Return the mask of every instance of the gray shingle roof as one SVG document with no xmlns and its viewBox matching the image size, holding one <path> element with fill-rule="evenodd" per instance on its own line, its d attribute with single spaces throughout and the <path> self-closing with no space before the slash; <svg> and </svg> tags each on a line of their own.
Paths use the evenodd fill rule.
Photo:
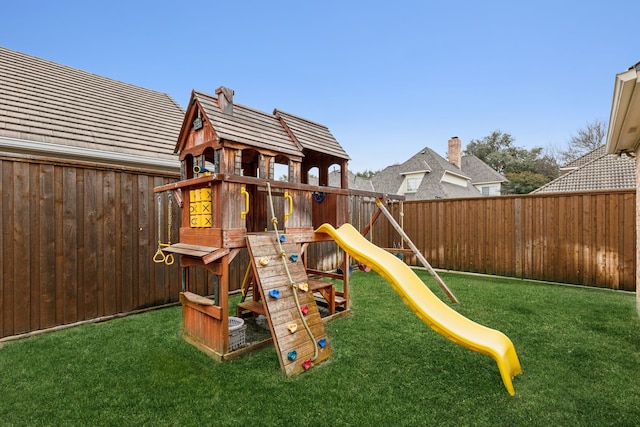
<svg viewBox="0 0 640 427">
<path fill-rule="evenodd" d="M 625 157 L 619 157 L 614 154 L 607 154 L 599 148 L 596 149 L 602 155 L 565 174 L 541 187 L 531 193 L 573 192 L 601 190 L 624 189 L 630 189 L 635 188 L 635 173 L 636 167 L 635 160 Z"/>
<path fill-rule="evenodd" d="M 499 182 L 501 183 L 509 181 L 505 177 L 496 171 L 474 155 L 464 155 L 461 159 L 461 170 L 471 177 L 473 184 Z"/>
<path fill-rule="evenodd" d="M 368 191 L 374 191 L 374 188 L 371 179 L 358 176 L 348 170 L 347 172 L 348 186 L 349 189 L 354 189 Z M 341 187 L 341 175 L 339 171 L 333 171 L 329 173 L 329 187 Z"/>
<path fill-rule="evenodd" d="M 422 199 L 445 198 L 478 197 L 483 195 L 470 183 L 465 187 L 441 181 L 446 171 L 461 177 L 466 177 L 472 182 L 472 178 L 464 168 L 461 170 L 431 149 L 427 147 L 400 165 L 393 165 L 386 168 L 375 175 L 372 180 L 375 191 L 392 194 L 397 194 L 404 180 L 404 175 L 413 172 L 426 171 L 424 176 L 416 192 L 404 194 L 407 200 L 418 200 Z"/>
<path fill-rule="evenodd" d="M 173 151 L 184 115 L 182 108 L 167 94 L 135 86 L 0 47 L 0 136 L 11 138 L 157 158 L 176 160 Z"/>
</svg>

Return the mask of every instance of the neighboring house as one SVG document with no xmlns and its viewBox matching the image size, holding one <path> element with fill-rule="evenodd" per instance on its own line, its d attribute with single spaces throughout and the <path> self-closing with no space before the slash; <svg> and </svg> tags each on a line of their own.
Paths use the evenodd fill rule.
<svg viewBox="0 0 640 427">
<path fill-rule="evenodd" d="M 407 200 L 415 200 L 441 198 L 456 198 L 490 196 L 500 195 L 502 185 L 507 179 L 473 155 L 461 155 L 461 140 L 454 136 L 449 142 L 447 160 L 428 147 L 423 149 L 404 163 L 390 166 L 376 174 L 371 180 L 375 191 L 391 194 L 400 194 L 405 196 Z"/>
<path fill-rule="evenodd" d="M 370 178 L 359 176 L 348 170 L 347 175 L 348 188 L 352 189 L 370 191 L 375 191 L 372 182 Z M 339 170 L 335 170 L 330 172 L 329 177 L 329 186 L 334 187 L 340 188 L 341 184 L 341 175 Z M 310 184 L 317 185 L 317 177 L 313 183 L 310 177 Z"/>
<path fill-rule="evenodd" d="M 640 154 L 640 61 L 627 70 L 616 75 L 614 84 L 613 97 L 608 128 L 606 148 L 608 154 L 625 154 L 636 159 Z M 637 195 L 639 188 L 640 179 L 636 178 L 636 240 L 640 234 L 640 199 Z M 636 280 L 636 305 L 640 316 L 640 281 Z M 640 252 L 636 243 L 636 277 L 640 277 Z M 638 170 L 636 167 L 636 175 Z"/>
<path fill-rule="evenodd" d="M 179 164 L 173 152 L 184 114 L 182 108 L 167 94 L 135 86 L 0 47 L 0 153 L 36 154 L 73 159 L 87 160 L 111 165 L 116 164 L 178 170 Z"/>
<path fill-rule="evenodd" d="M 171 267 L 154 263 L 153 256 L 158 246 L 156 218 L 163 217 L 162 239 L 167 240 L 167 200 L 156 198 L 154 186 L 171 183 L 180 177 L 179 161 L 173 153 L 184 115 L 182 108 L 167 94 L 143 88 L 0 47 L 0 338 L 177 301 L 181 285 L 180 271 L 177 265 Z M 174 218 L 178 218 L 177 203 L 173 203 Z M 155 207 L 162 203 L 166 206 L 159 213 Z"/>
<path fill-rule="evenodd" d="M 600 190 L 635 189 L 635 160 L 625 155 L 607 154 L 604 144 L 565 165 L 560 169 L 568 172 L 532 192 L 532 193 L 579 192 Z"/>
</svg>

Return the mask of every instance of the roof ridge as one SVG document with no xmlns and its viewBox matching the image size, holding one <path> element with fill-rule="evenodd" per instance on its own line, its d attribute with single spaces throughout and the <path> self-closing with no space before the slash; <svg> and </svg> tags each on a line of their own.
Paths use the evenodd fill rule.
<svg viewBox="0 0 640 427">
<path fill-rule="evenodd" d="M 295 114 L 289 113 L 279 109 L 275 108 L 273 114 L 279 113 L 291 116 L 303 121 L 308 122 L 308 123 L 323 127 L 327 129 L 329 128 L 325 125 L 297 115 Z"/>
</svg>

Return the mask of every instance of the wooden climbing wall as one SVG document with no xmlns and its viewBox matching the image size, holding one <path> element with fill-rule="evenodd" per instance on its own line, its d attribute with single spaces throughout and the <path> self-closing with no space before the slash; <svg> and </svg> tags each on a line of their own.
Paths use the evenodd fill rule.
<svg viewBox="0 0 640 427">
<path fill-rule="evenodd" d="M 308 279 L 304 265 L 299 254 L 299 245 L 288 242 L 285 235 L 280 235 L 285 241 L 281 243 L 285 256 L 281 256 L 276 234 L 270 233 L 251 234 L 247 236 L 252 265 L 255 272 L 257 284 L 260 288 L 266 310 L 266 315 L 282 369 L 286 376 L 302 372 L 330 357 L 331 347 L 312 291 L 294 290 L 287 274 L 287 267 L 293 282 L 297 285 L 306 284 Z M 309 363 L 314 357 L 315 353 L 314 341 L 317 345 L 318 355 L 314 362 Z M 313 337 L 313 339 L 304 326 L 305 320 Z M 296 292 L 301 311 L 296 303 L 294 292 Z"/>
</svg>

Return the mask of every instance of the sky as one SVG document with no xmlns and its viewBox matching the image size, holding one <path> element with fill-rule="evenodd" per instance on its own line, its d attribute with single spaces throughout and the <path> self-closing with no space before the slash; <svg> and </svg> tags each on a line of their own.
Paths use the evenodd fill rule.
<svg viewBox="0 0 640 427">
<path fill-rule="evenodd" d="M 235 90 L 234 102 L 270 113 L 275 108 L 326 125 L 351 157 L 349 166 L 352 171 L 378 170 L 404 161 L 428 146 L 445 158 L 448 138 L 459 136 L 464 146 L 472 140 L 479 140 L 497 130 L 510 134 L 519 148 L 565 149 L 572 135 L 595 119 L 608 124 L 615 76 L 640 60 L 640 48 L 636 40 L 640 2 L 631 0 L 453 1 L 351 1 L 347 0 L 245 1 L 96 1 L 37 0 L 26 2 L 5 2 L 1 9 L 0 46 L 167 94 L 185 108 L 193 89 L 212 94 L 221 85 Z"/>
</svg>

